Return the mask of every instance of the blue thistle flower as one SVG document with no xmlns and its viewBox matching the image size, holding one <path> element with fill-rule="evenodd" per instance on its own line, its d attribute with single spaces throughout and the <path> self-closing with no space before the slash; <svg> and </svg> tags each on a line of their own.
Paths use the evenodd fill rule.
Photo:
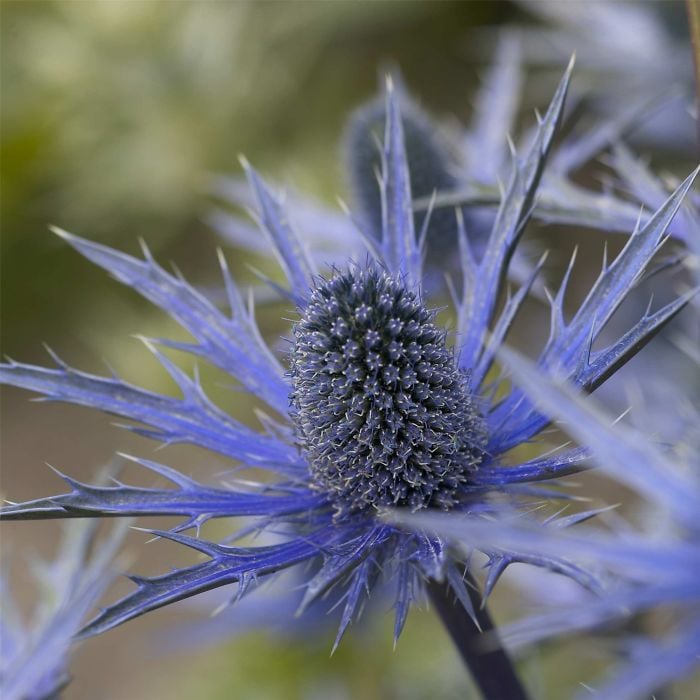
<svg viewBox="0 0 700 700">
<path fill-rule="evenodd" d="M 474 619 L 484 620 L 465 578 L 469 559 L 452 551 L 444 539 L 396 527 L 380 517 L 384 507 L 397 505 L 425 511 L 489 512 L 489 493 L 543 493 L 531 483 L 560 477 L 582 468 L 587 451 L 572 448 L 506 467 L 506 453 L 538 435 L 550 420 L 522 390 L 489 378 L 498 350 L 543 264 L 497 313 L 505 274 L 532 211 L 547 155 L 560 120 L 572 68 L 568 69 L 523 159 L 517 159 L 482 254 L 477 256 L 461 222 L 457 227 L 463 290 L 456 302 L 457 331 L 454 349 L 422 300 L 423 258 L 431 237 L 429 216 L 416 231 L 399 100 L 389 83 L 380 181 L 381 237 L 363 232 L 373 262 L 354 262 L 324 276 L 275 196 L 255 171 L 245 162 L 258 224 L 278 257 L 290 288 L 275 287 L 299 308 L 288 372 L 264 342 L 252 314 L 220 256 L 231 313 L 227 316 L 181 278 L 164 271 L 146 251 L 144 261 L 56 230 L 73 248 L 170 314 L 193 336 L 193 342 L 145 341 L 181 389 L 181 399 L 149 392 L 118 379 L 85 374 L 57 360 L 59 368 L 49 369 L 12 362 L 0 366 L 0 380 L 55 399 L 94 407 L 141 423 L 127 428 L 166 444 L 188 442 L 217 452 L 239 463 L 268 470 L 279 480 L 220 486 L 204 485 L 154 461 L 134 458 L 137 463 L 171 481 L 175 488 L 139 488 L 120 483 L 109 487 L 89 486 L 65 477 L 70 492 L 2 509 L 2 519 L 179 515 L 186 518 L 178 527 L 154 533 L 205 554 L 206 561 L 152 578 L 132 576 L 136 589 L 100 613 L 81 634 L 97 634 L 159 607 L 219 586 L 238 584 L 238 597 L 251 591 L 259 581 L 301 563 L 312 562 L 301 609 L 338 587 L 344 592 L 337 643 L 382 574 L 395 589 L 395 637 L 400 634 L 412 603 L 425 587 L 446 586 Z M 544 371 L 566 375 L 581 388 L 593 390 L 622 365 L 688 303 L 685 296 L 642 318 L 610 346 L 593 351 L 591 345 L 655 254 L 676 211 L 694 179 L 692 174 L 643 226 L 634 231 L 620 255 L 605 268 L 572 319 L 565 321 L 562 309 L 568 274 L 552 302 L 551 332 L 539 359 Z M 264 419 L 261 433 L 242 424 L 214 405 L 196 378 L 189 377 L 160 351 L 158 345 L 192 353 L 230 374 L 279 416 Z M 183 532 L 210 519 L 256 515 L 260 528 L 287 535 L 282 543 L 260 546 L 217 544 Z M 590 579 L 560 558 L 528 555 L 521 560 L 566 572 L 588 585 Z M 516 551 L 507 558 L 494 555 L 492 585 L 509 562 L 520 560 Z"/>
<path fill-rule="evenodd" d="M 474 116 L 471 124 L 442 126 L 417 104 L 399 76 L 395 78 L 412 196 L 414 200 L 414 228 L 421 231 L 429 211 L 430 237 L 424 268 L 423 290 L 430 295 L 442 282 L 446 273 L 459 279 L 458 238 L 454 209 L 460 207 L 476 258 L 482 257 L 501 197 L 501 183 L 509 180 L 511 152 L 505 134 L 510 134 L 526 149 L 534 137 L 532 129 L 518 135 L 516 117 L 522 109 L 521 97 L 524 74 L 521 31 L 506 31 L 498 39 L 493 63 L 474 99 Z M 641 203 L 649 213 L 658 209 L 668 196 L 665 185 L 642 173 L 630 180 L 630 167 L 624 168 L 617 156 L 612 163 L 618 179 L 601 190 L 584 186 L 574 176 L 612 146 L 619 150 L 619 140 L 646 118 L 651 109 L 658 107 L 659 98 L 647 98 L 611 118 L 595 123 L 583 131 L 571 129 L 553 145 L 548 167 L 539 182 L 531 216 L 540 222 L 627 234 L 638 224 Z M 382 94 L 356 109 L 348 120 L 343 141 L 343 171 L 347 179 L 353 220 L 368 238 L 382 239 L 382 204 L 375 173 L 381 170 L 381 155 L 376 147 L 386 119 L 386 98 Z M 286 192 L 286 213 L 310 248 L 312 259 L 341 265 L 362 252 L 362 242 L 350 220 L 339 211 L 295 192 Z M 207 220 L 224 241 L 256 253 L 265 253 L 265 244 L 255 227 L 233 210 L 255 208 L 255 199 L 241 177 L 216 177 L 211 192 L 227 206 L 215 206 Z M 524 285 L 533 273 L 532 251 L 517 245 L 508 268 L 509 279 Z M 686 246 L 694 241 L 692 225 L 679 215 L 667 232 Z M 543 298 L 542 284 L 536 283 L 532 291 Z M 644 167 L 638 162 L 633 168 L 638 171 Z"/>
</svg>

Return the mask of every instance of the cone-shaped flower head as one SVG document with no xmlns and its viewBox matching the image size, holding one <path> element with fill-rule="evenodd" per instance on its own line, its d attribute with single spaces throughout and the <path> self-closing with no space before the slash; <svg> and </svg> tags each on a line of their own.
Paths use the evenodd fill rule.
<svg viewBox="0 0 700 700">
<path fill-rule="evenodd" d="M 401 281 L 371 267 L 364 269 L 358 267 L 320 283 L 313 291 L 294 332 L 295 343 L 291 358 L 294 417 L 316 486 L 330 494 L 338 510 L 357 509 L 369 506 L 405 505 L 415 509 L 432 505 L 445 508 L 455 503 L 457 491 L 481 459 L 484 442 L 483 426 L 471 399 L 467 374 L 456 367 L 453 354 L 447 347 L 445 331 L 436 326 L 434 316 Z"/>
</svg>

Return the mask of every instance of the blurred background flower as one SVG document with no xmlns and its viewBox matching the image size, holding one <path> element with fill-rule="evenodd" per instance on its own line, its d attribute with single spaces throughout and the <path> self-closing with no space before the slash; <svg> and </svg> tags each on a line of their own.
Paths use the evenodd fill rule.
<svg viewBox="0 0 700 700">
<path fill-rule="evenodd" d="M 63 536 L 55 561 L 49 562 L 31 560 L 37 592 L 31 619 L 24 619 L 18 610 L 6 580 L 0 579 L 0 600 L 2 615 L 0 626 L 0 690 L 6 700 L 42 700 L 58 697 L 71 680 L 69 666 L 75 636 L 84 624 L 86 615 L 93 609 L 114 577 L 115 569 L 123 564 L 117 556 L 128 522 L 120 523 L 109 536 L 101 539 L 97 536 L 100 527 L 94 522 L 79 520 L 62 524 Z M 8 562 L 3 560 L 3 566 L 7 568 Z"/>
<path fill-rule="evenodd" d="M 585 2 L 545 3 L 471 2 L 158 2 L 119 0 L 93 2 L 4 0 L 0 5 L 2 24 L 2 315 L 4 352 L 27 361 L 45 362 L 41 342 L 49 342 L 69 363 L 100 373 L 102 357 L 136 383 L 167 391 L 168 381 L 130 333 L 168 334 L 169 323 L 135 296 L 129 297 L 49 236 L 48 223 L 135 252 L 139 235 L 146 238 L 160 260 L 179 259 L 188 278 L 214 285 L 216 234 L 203 222 L 212 204 L 207 193 L 212 173 L 238 173 L 237 156 L 242 152 L 265 173 L 334 207 L 335 195 L 347 196 L 338 145 L 348 113 L 375 94 L 378 74 L 398 64 L 411 91 L 432 113 L 471 124 L 474 94 L 496 51 L 495 29 L 526 26 L 519 125 L 534 106 L 544 104 L 571 51 L 577 51 L 584 82 L 576 83 L 581 92 L 598 91 L 593 115 L 617 115 L 631 105 L 617 90 L 625 84 L 635 99 L 655 99 L 672 81 L 680 83 L 680 104 L 662 140 L 637 129 L 634 145 L 657 171 L 683 176 L 694 166 L 690 54 L 683 2 L 595 3 L 589 18 L 606 32 L 583 28 Z M 163 655 L 157 633 L 172 613 L 158 613 L 81 646 L 68 698 L 194 697 L 329 698 L 464 697 L 464 671 L 433 615 L 417 614 L 409 620 L 397 654 L 390 651 L 391 617 L 356 630 L 331 660 L 325 636 L 296 640 L 259 633 L 239 637 L 221 647 L 190 647 L 180 655 Z M 106 418 L 77 407 L 29 406 L 24 395 L 9 389 L 3 393 L 2 491 L 20 500 L 55 491 L 58 482 L 42 465 L 46 460 L 84 480 L 117 448 L 146 453 L 147 444 L 136 435 L 126 440 Z M 530 653 L 525 669 L 543 699 L 566 697 L 605 660 L 577 641 Z M 539 246 L 553 248 L 552 265 L 564 266 L 575 243 L 580 244 L 579 270 L 571 285 L 574 294 L 598 273 L 603 238 L 600 233 L 543 226 L 532 233 Z M 56 541 L 52 527 L 42 523 L 3 525 L 3 541 L 12 538 L 18 548 L 31 541 L 47 557 Z M 212 457 L 204 464 L 182 448 L 168 460 L 194 476 L 225 468 Z M 155 574 L 181 554 L 164 546 L 167 558 L 154 555 L 139 562 L 140 571 Z M 215 398 L 244 421 L 247 413 L 225 386 Z M 493 604 L 498 617 L 510 618 L 513 602 L 496 591 Z M 249 255 L 229 255 L 238 279 L 253 281 L 244 265 Z M 22 608 L 26 571 L 20 566 L 10 572 Z M 547 323 L 535 310 L 512 342 L 526 339 L 528 324 Z M 271 339 L 282 332 L 262 310 L 261 325 Z M 183 609 L 182 618 L 200 621 L 202 615 Z M 579 177 L 585 185 L 600 185 L 585 172 Z M 127 541 L 144 541 L 136 532 Z"/>
</svg>

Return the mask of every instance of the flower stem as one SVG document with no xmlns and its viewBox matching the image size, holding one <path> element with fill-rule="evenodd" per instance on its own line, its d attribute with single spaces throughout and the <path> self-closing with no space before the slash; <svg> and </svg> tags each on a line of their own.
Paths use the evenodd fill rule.
<svg viewBox="0 0 700 700">
<path fill-rule="evenodd" d="M 429 597 L 451 637 L 485 700 L 528 700 L 528 696 L 517 675 L 512 660 L 500 643 L 495 630 L 495 626 L 486 608 L 481 608 L 481 600 L 472 577 L 467 575 L 467 590 L 476 613 L 477 625 L 459 601 L 447 581 L 430 580 L 427 585 Z"/>
</svg>

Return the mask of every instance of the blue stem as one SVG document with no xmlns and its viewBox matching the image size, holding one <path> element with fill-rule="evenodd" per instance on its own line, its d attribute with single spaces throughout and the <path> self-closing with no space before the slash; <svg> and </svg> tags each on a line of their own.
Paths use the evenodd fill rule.
<svg viewBox="0 0 700 700">
<path fill-rule="evenodd" d="M 481 606 L 481 601 L 474 581 L 468 574 L 467 587 L 476 615 L 478 627 L 458 600 L 448 582 L 429 581 L 427 585 L 428 594 L 441 619 L 485 700 L 528 700 L 528 696 L 517 675 L 513 662 L 499 641 L 494 624 L 486 608 Z"/>
</svg>

